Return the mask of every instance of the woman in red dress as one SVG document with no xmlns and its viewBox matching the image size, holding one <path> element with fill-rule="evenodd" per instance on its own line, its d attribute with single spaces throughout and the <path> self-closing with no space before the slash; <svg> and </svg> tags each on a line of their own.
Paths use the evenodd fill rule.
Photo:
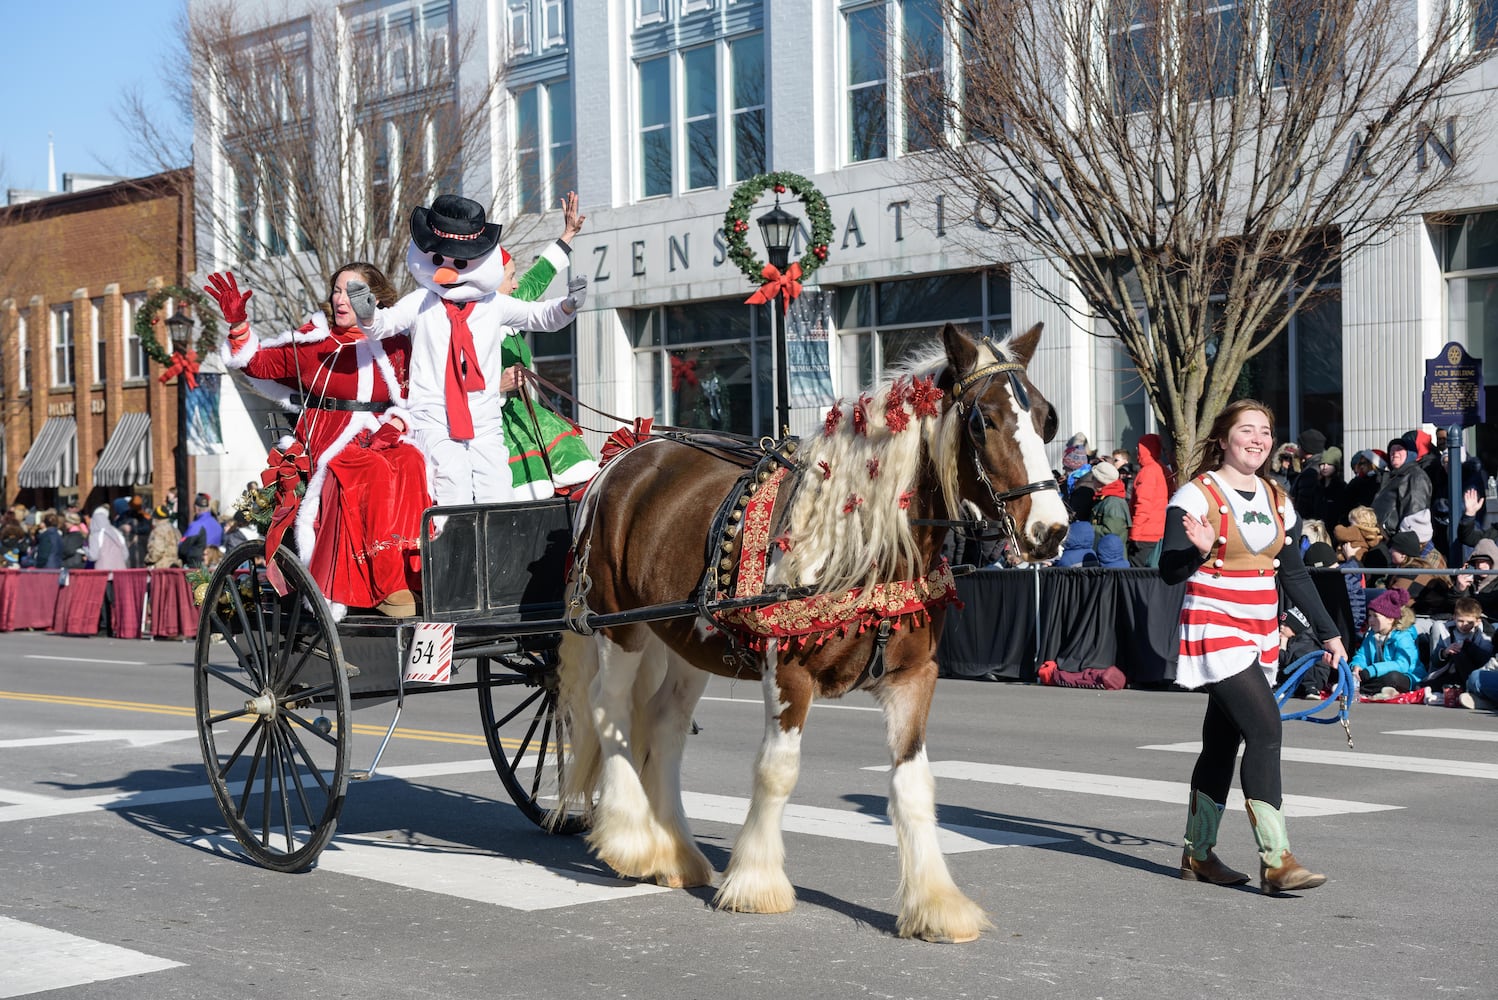
<svg viewBox="0 0 1498 1000">
<path fill-rule="evenodd" d="M 349 607 L 372 607 L 396 617 L 415 614 L 413 554 L 418 545 L 421 514 L 431 504 L 423 453 L 400 438 L 408 423 L 404 411 L 410 343 L 405 336 L 370 341 L 360 332 L 345 289 L 350 279 L 367 282 L 380 306 L 392 305 L 398 296 L 388 279 L 371 264 L 357 262 L 345 265 L 333 275 L 328 300 L 332 326 L 321 311 L 298 330 L 262 340 L 248 326 L 244 305 L 253 292 L 239 290 L 232 274 L 212 274 L 207 289 L 218 301 L 230 328 L 224 356 L 227 367 L 243 374 L 258 393 L 299 414 L 293 436 L 307 456 L 307 488 L 294 515 L 297 552 L 341 619 Z M 295 447 L 288 441 L 272 457 L 294 463 Z M 274 524 L 266 539 L 269 550 L 280 540 Z"/>
</svg>

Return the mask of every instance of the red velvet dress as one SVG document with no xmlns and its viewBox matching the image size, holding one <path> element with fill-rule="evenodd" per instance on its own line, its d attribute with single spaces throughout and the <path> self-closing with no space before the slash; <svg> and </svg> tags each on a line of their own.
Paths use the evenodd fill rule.
<svg viewBox="0 0 1498 1000">
<path fill-rule="evenodd" d="M 296 515 L 295 532 L 298 553 L 329 600 L 350 607 L 372 607 L 397 590 L 421 590 L 414 568 L 422 511 L 431 504 L 423 453 L 405 441 L 386 442 L 387 434 L 370 440 L 389 415 L 402 412 L 411 344 L 406 336 L 370 341 L 357 329 L 328 328 L 320 315 L 298 331 L 261 342 L 252 331 L 248 340 L 225 358 L 229 367 L 244 372 L 258 393 L 300 413 L 293 436 L 305 446 L 311 463 L 307 488 Z M 393 404 L 382 412 L 321 409 L 315 403 L 331 399 Z"/>
</svg>

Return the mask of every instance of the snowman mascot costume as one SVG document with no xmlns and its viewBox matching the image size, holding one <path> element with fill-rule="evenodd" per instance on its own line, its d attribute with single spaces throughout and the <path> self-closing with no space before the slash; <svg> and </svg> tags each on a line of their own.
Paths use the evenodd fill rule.
<svg viewBox="0 0 1498 1000">
<path fill-rule="evenodd" d="M 586 278 L 569 282 L 567 297 L 530 303 L 497 293 L 505 277 L 505 251 L 499 246 L 501 226 L 486 221 L 483 206 L 469 199 L 446 194 L 413 211 L 406 266 L 421 288 L 386 309 L 376 309 L 368 288 L 351 281 L 347 290 L 365 335 L 379 339 L 409 332 L 412 343 L 407 407 L 411 415 L 410 435 L 427 456 L 433 496 L 438 506 L 502 502 L 513 499 L 512 475 L 503 431 L 502 344 L 507 327 L 552 332 L 568 325 L 585 298 Z"/>
</svg>

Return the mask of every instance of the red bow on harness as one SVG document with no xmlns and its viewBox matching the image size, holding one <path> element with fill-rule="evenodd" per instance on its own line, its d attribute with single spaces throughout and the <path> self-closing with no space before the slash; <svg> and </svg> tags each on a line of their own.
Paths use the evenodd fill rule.
<svg viewBox="0 0 1498 1000">
<path fill-rule="evenodd" d="M 745 300 L 746 304 L 759 304 L 772 301 L 783 293 L 782 305 L 783 311 L 787 311 L 790 301 L 800 295 L 802 288 L 800 280 L 802 272 L 799 262 L 792 262 L 783 273 L 772 264 L 766 264 L 761 273 L 766 280 L 759 290 Z"/>
<path fill-rule="evenodd" d="M 648 439 L 651 435 L 653 418 L 637 418 L 631 427 L 620 427 L 610 434 L 601 448 L 599 462 L 601 468 L 620 453 Z"/>
<path fill-rule="evenodd" d="M 174 351 L 171 356 L 171 363 L 160 377 L 160 381 L 164 383 L 180 373 L 186 380 L 189 387 L 193 389 L 197 388 L 197 381 L 196 376 L 199 370 L 198 356 L 195 351 L 190 348 L 184 351 L 180 350 Z"/>
<path fill-rule="evenodd" d="M 266 534 L 266 578 L 282 597 L 289 592 L 289 587 L 275 562 L 274 555 L 286 531 L 290 528 L 302 500 L 296 491 L 298 486 L 307 480 L 310 474 L 310 460 L 302 442 L 293 442 L 284 449 L 272 448 L 267 459 L 268 466 L 261 474 L 262 485 L 268 487 L 274 485 L 276 489 L 276 507 Z"/>
</svg>

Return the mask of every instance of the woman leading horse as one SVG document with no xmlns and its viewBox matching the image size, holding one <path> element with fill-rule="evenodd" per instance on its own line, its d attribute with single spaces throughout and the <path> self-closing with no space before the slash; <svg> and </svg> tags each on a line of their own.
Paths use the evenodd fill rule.
<svg viewBox="0 0 1498 1000">
<path fill-rule="evenodd" d="M 964 499 L 1009 528 L 1020 554 L 1035 561 L 1056 555 L 1068 521 L 1042 446 L 1056 428 L 1056 416 L 1025 373 L 1039 341 L 1040 326 L 1001 342 L 975 341 L 948 324 L 939 349 L 920 356 L 851 408 L 833 407 L 822 433 L 791 459 L 750 473 L 711 448 L 657 437 L 617 455 L 590 486 L 577 519 L 569 597 L 574 628 L 587 632 L 589 616 L 695 600 L 706 610 L 724 598 L 749 598 L 777 585 L 799 588 L 806 598 L 703 617 L 618 625 L 563 639 L 561 683 L 573 754 L 564 792 L 565 805 L 591 811 L 590 846 L 620 874 L 678 887 L 710 884 L 713 868 L 692 840 L 682 805 L 679 772 L 685 735 L 710 673 L 761 678 L 768 722 L 756 762 L 751 806 L 715 900 L 720 909 L 777 913 L 792 907 L 795 893 L 785 872 L 780 817 L 798 776 L 801 738 L 812 700 L 865 687 L 883 707 L 892 766 L 888 811 L 898 836 L 901 877 L 897 926 L 900 935 L 950 941 L 972 940 L 988 921 L 952 881 L 937 843 L 933 781 L 926 753 L 926 723 L 938 673 L 936 654 L 945 605 L 956 597 L 951 575 L 940 554 L 947 527 Z"/>
</svg>

